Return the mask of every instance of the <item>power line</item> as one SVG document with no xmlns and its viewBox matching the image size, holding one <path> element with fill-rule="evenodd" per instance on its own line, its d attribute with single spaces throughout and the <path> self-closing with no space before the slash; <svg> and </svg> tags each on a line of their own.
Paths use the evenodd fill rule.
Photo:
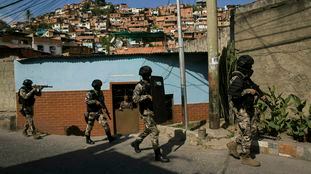
<svg viewBox="0 0 311 174">
<path fill-rule="evenodd" d="M 25 1 L 23 0 L 18 0 L 14 2 L 3 6 L 1 8 L 0 6 L 0 10 L 13 5 L 18 3 L 22 1 Z"/>
<path fill-rule="evenodd" d="M 18 13 L 22 12 L 32 7 L 34 7 L 46 2 L 47 1 L 40 2 L 40 0 L 39 1 L 38 3 L 38 0 L 36 5 L 35 2 L 32 2 L 31 4 L 24 8 L 20 10 L 16 11 L 12 11 L 11 13 L 4 15 L 0 16 L 2 20 L 3 19 L 6 19 L 4 18 L 10 17 L 17 14 Z"/>
<path fill-rule="evenodd" d="M 15 7 L 15 6 L 11 8 L 13 9 L 7 9 L 5 10 L 7 13 L 0 14 L 2 15 L 0 17 L 7 15 L 8 15 L 8 13 L 12 14 L 14 13 L 19 9 L 27 5 L 28 4 L 30 3 L 26 1 L 27 2 L 23 1 L 25 2 L 20 5 L 21 6 Z"/>
<path fill-rule="evenodd" d="M 24 11 L 30 9 L 36 7 L 34 6 L 42 5 L 37 8 L 33 9 L 32 9 L 32 13 L 34 14 L 41 11 L 47 11 L 47 9 L 53 9 L 60 5 L 60 4 L 64 3 L 66 3 L 64 2 L 68 0 L 63 0 L 59 1 L 56 3 L 53 2 L 53 0 L 50 0 L 50 2 L 46 1 L 40 2 L 36 1 L 39 3 L 35 4 L 33 3 L 26 7 L 21 10 L 15 12 L 14 14 L 15 16 L 17 12 L 19 14 L 16 16 L 10 21 L 7 23 L 9 24 L 13 22 L 19 18 Z M 9 15 L 8 15 L 3 18 L 3 19 L 13 15 L 13 14 Z M 41 4 L 45 3 L 47 4 L 43 5 Z"/>
</svg>

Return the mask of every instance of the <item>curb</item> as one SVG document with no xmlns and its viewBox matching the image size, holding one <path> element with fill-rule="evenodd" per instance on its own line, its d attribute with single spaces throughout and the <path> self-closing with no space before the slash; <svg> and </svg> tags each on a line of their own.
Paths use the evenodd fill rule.
<svg viewBox="0 0 311 174">
<path fill-rule="evenodd" d="M 285 157 L 311 161 L 311 143 L 288 142 L 283 140 L 277 141 L 264 139 L 256 142 L 252 144 L 255 154 L 256 153 L 272 155 Z M 184 134 L 185 130 L 184 129 L 158 125 L 158 129 L 160 130 L 161 134 L 165 134 L 170 138 L 174 137 L 183 141 L 186 137 L 186 142 L 192 145 L 201 146 L 205 148 L 221 150 L 227 150 L 226 144 L 234 139 L 234 137 L 230 138 L 212 139 L 208 137 L 202 139 L 198 137 L 198 133 L 194 131 L 186 131 L 186 135 Z M 181 134 L 184 137 L 180 137 Z M 183 132 L 183 134 L 180 133 Z"/>
<path fill-rule="evenodd" d="M 299 159 L 304 160 L 311 161 L 311 143 L 302 143 L 296 142 L 298 143 L 293 142 L 279 141 L 268 140 L 264 139 L 265 140 L 258 141 L 258 146 L 261 154 L 266 154 L 280 156 L 286 157 Z"/>
</svg>

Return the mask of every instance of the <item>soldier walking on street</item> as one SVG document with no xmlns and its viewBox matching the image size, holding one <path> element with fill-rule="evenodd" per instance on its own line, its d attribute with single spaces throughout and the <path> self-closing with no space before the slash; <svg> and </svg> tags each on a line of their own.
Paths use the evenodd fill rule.
<svg viewBox="0 0 311 174">
<path fill-rule="evenodd" d="M 255 63 L 252 57 L 248 55 L 243 55 L 238 58 L 237 63 L 237 70 L 233 72 L 228 91 L 229 97 L 233 106 L 232 110 L 237 120 L 239 130 L 239 134 L 235 141 L 228 143 L 227 146 L 231 155 L 236 158 L 242 158 L 240 163 L 247 165 L 256 167 L 260 166 L 260 162 L 252 159 L 250 155 L 251 144 L 253 137 L 253 132 L 255 129 L 254 121 L 255 117 L 255 110 L 254 105 L 255 97 L 261 97 L 262 99 L 266 99 L 263 93 L 258 86 L 249 78 L 253 75 L 252 65 Z M 241 145 L 242 152 L 241 155 L 237 152 L 238 145 Z"/>
<path fill-rule="evenodd" d="M 141 117 L 143 119 L 145 127 L 144 131 L 141 133 L 135 141 L 131 143 L 131 145 L 134 149 L 136 153 L 138 153 L 142 151 L 139 147 L 140 144 L 150 133 L 151 137 L 151 141 L 155 155 L 155 161 L 168 162 L 169 162 L 169 159 L 163 156 L 160 149 L 158 139 L 159 135 L 159 131 L 154 120 L 153 103 L 151 93 L 151 88 L 150 79 L 152 71 L 152 69 L 148 66 L 144 66 L 139 69 L 139 74 L 142 78 L 142 79 L 136 86 L 133 92 L 133 101 L 138 104 Z"/>
<path fill-rule="evenodd" d="M 33 118 L 34 116 L 34 112 L 35 96 L 41 96 L 41 93 L 42 87 L 38 86 L 32 86 L 33 82 L 29 79 L 25 79 L 23 82 L 23 86 L 19 89 L 18 96 L 19 104 L 21 104 L 21 106 L 20 113 L 26 118 L 26 122 L 24 126 L 23 133 L 23 135 L 28 136 L 29 136 L 28 131 L 30 129 L 34 138 L 35 139 L 39 139 L 40 137 L 37 133 L 37 131 L 35 127 Z"/>
<path fill-rule="evenodd" d="M 108 121 L 109 114 L 106 105 L 105 105 L 103 92 L 101 91 L 102 81 L 97 79 L 92 82 L 92 86 L 94 89 L 89 91 L 86 96 L 87 111 L 86 116 L 87 126 L 85 131 L 86 143 L 89 144 L 94 144 L 95 142 L 90 139 L 91 131 L 93 127 L 95 120 L 99 120 L 98 121 L 102 126 L 103 127 L 109 141 L 111 143 L 114 139 L 111 134 L 110 128 L 107 121 Z"/>
</svg>

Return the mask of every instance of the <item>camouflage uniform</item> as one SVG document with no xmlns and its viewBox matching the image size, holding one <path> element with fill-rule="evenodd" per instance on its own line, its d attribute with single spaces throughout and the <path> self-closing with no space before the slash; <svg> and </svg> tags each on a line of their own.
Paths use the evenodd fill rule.
<svg viewBox="0 0 311 174">
<path fill-rule="evenodd" d="M 146 138 L 150 133 L 151 137 L 151 141 L 153 148 L 155 156 L 155 161 L 165 162 L 169 162 L 169 159 L 164 156 L 163 155 L 159 146 L 158 137 L 159 139 L 159 131 L 153 118 L 154 117 L 153 106 L 152 98 L 151 93 L 151 82 L 150 84 L 152 70 L 151 67 L 147 66 L 142 66 L 139 71 L 139 75 L 143 78 L 142 79 L 136 86 L 133 92 L 133 101 L 138 104 L 141 117 L 143 119 L 145 127 L 144 131 L 141 133 L 135 141 L 131 143 L 131 145 L 134 149 L 136 153 L 142 152 L 138 145 L 144 140 L 145 136 Z"/>
<path fill-rule="evenodd" d="M 233 111 L 235 115 L 238 125 L 239 130 L 239 134 L 236 140 L 237 143 L 241 145 L 243 154 L 250 154 L 250 150 L 253 132 L 254 133 L 257 129 L 255 121 L 256 121 L 254 111 L 254 104 L 255 96 L 249 93 L 250 89 L 255 89 L 259 92 L 262 93 L 259 88 L 250 78 L 246 76 L 241 72 L 235 71 L 231 80 L 230 81 L 229 93 L 233 104 Z"/>
<path fill-rule="evenodd" d="M 134 102 L 139 104 L 139 109 L 142 120 L 143 119 L 145 127 L 144 131 L 139 135 L 137 140 L 138 142 L 142 142 L 146 136 L 147 137 L 150 133 L 151 137 L 151 142 L 154 149 L 157 149 L 159 146 L 158 139 L 159 135 L 159 131 L 153 118 L 154 116 L 153 108 L 152 106 L 152 102 L 149 96 L 151 96 L 150 86 L 150 82 L 143 80 L 141 80 L 136 86 L 133 92 L 133 100 Z"/>
<path fill-rule="evenodd" d="M 33 118 L 34 114 L 34 110 L 35 96 L 40 96 L 41 94 L 41 89 L 31 87 L 31 88 L 24 86 L 22 86 L 19 91 L 19 102 L 20 100 L 21 107 L 20 111 L 23 116 L 25 116 L 26 120 L 26 122 L 24 126 L 23 134 L 26 135 L 27 135 L 28 129 L 30 129 L 33 135 L 36 135 L 36 129 L 35 127 Z"/>
<path fill-rule="evenodd" d="M 254 64 L 254 60 L 251 56 L 247 55 L 243 55 L 238 58 L 237 63 L 236 71 L 232 73 L 232 77 L 230 81 L 230 85 L 228 91 L 229 96 L 230 100 L 230 105 L 235 116 L 238 124 L 239 132 L 238 136 L 235 141 L 229 142 L 227 145 L 230 155 L 236 158 L 241 158 L 241 164 L 257 167 L 261 165 L 259 161 L 252 159 L 250 154 L 251 152 L 251 145 L 254 133 L 257 132 L 255 121 L 256 121 L 255 114 L 254 104 L 256 97 L 263 97 L 263 93 L 260 89 L 250 78 L 253 74 L 252 65 Z M 237 151 L 238 145 L 241 145 L 242 152 L 240 155 Z"/>
<path fill-rule="evenodd" d="M 107 135 L 107 132 L 110 132 L 110 127 L 109 129 L 107 114 L 102 112 L 102 108 L 106 110 L 108 110 L 107 109 L 104 102 L 104 96 L 102 91 L 100 91 L 92 90 L 88 92 L 85 99 L 87 104 L 88 115 L 88 119 L 87 126 L 85 131 L 85 135 L 90 137 L 91 131 L 94 125 L 94 121 L 97 120 L 102 125 Z M 96 103 L 96 101 L 100 102 L 101 106 L 97 106 Z"/>
</svg>

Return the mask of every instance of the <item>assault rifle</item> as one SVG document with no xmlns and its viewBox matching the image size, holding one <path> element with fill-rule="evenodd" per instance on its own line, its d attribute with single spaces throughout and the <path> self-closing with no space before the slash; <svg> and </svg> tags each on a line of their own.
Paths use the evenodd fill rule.
<svg viewBox="0 0 311 174">
<path fill-rule="evenodd" d="M 107 109 L 102 109 L 103 111 L 107 111 L 104 113 L 106 113 L 110 121 L 111 119 L 111 118 L 110 114 Z"/>
<path fill-rule="evenodd" d="M 53 88 L 53 86 L 45 85 L 34 85 L 31 87 L 43 89 L 44 88 Z"/>
</svg>

